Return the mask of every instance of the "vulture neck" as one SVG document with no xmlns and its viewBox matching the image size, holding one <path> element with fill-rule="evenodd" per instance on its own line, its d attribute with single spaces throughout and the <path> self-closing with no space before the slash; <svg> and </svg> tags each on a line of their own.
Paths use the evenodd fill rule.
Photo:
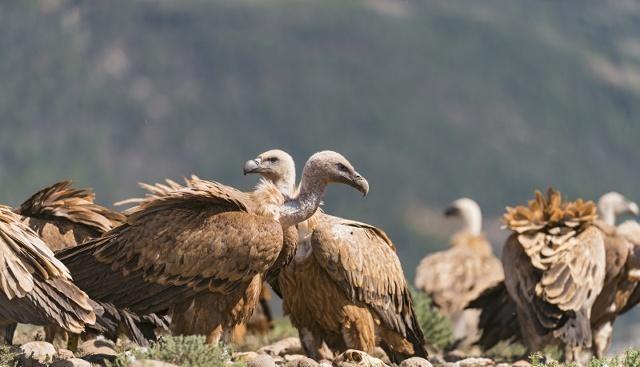
<svg viewBox="0 0 640 367">
<path fill-rule="evenodd" d="M 468 232 L 469 234 L 477 236 L 481 234 L 482 230 L 482 218 L 481 213 L 477 210 L 471 210 L 467 209 L 462 212 L 462 217 L 465 224 L 464 231 Z"/>
<path fill-rule="evenodd" d="M 293 197 L 295 184 L 295 172 L 288 172 L 282 177 L 278 177 L 274 182 L 279 191 L 283 194 L 289 197 Z"/>
<path fill-rule="evenodd" d="M 284 229 L 297 224 L 306 220 L 314 214 L 320 204 L 326 188 L 327 182 L 316 177 L 305 169 L 300 184 L 298 195 L 285 201 L 280 217 L 280 223 Z M 292 193 L 293 182 L 285 189 Z"/>
<path fill-rule="evenodd" d="M 603 203 L 600 203 L 598 210 L 602 219 L 602 221 L 608 225 L 613 226 L 615 226 L 616 216 L 615 212 L 612 206 L 610 205 L 603 205 Z"/>
</svg>

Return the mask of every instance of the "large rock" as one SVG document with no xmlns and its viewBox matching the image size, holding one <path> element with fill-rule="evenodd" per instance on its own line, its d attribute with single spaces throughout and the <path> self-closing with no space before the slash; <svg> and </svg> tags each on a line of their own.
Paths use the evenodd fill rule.
<svg viewBox="0 0 640 367">
<path fill-rule="evenodd" d="M 42 341 L 36 341 L 32 342 L 29 342 L 22 345 L 19 350 L 21 366 L 28 367 L 40 367 L 52 363 L 56 354 L 56 350 L 52 344 Z"/>
<path fill-rule="evenodd" d="M 258 349 L 257 353 L 262 354 L 266 354 L 272 356 L 283 356 L 289 354 L 303 354 L 302 346 L 299 338 L 293 337 L 288 337 L 270 345 Z"/>
<path fill-rule="evenodd" d="M 258 356 L 248 361 L 247 362 L 247 366 L 250 367 L 276 367 L 276 364 L 274 360 L 270 355 L 264 354 L 259 354 Z"/>
<path fill-rule="evenodd" d="M 162 361 L 147 359 L 140 359 L 142 360 L 137 360 L 131 363 L 130 363 L 128 367 L 178 367 L 177 365 L 170 363 Z"/>
<path fill-rule="evenodd" d="M 82 359 L 76 358 L 72 358 L 68 359 L 63 359 L 55 361 L 51 366 L 52 367 L 91 367 L 91 363 L 88 362 Z"/>
<path fill-rule="evenodd" d="M 357 350 L 350 349 L 339 355 L 335 358 L 333 362 L 335 366 L 340 367 L 386 367 L 386 364 L 381 360 L 377 358 L 371 356 L 364 352 Z"/>
<path fill-rule="evenodd" d="M 106 360 L 114 360 L 117 354 L 115 350 L 115 345 L 111 341 L 103 339 L 93 339 L 95 340 L 90 340 L 83 343 L 78 347 L 78 354 L 82 356 L 82 358 L 90 362 L 95 363 L 100 362 Z"/>
<path fill-rule="evenodd" d="M 413 357 L 411 358 L 405 359 L 405 360 L 401 362 L 399 366 L 402 367 L 433 367 L 431 363 L 427 360 L 423 358 L 419 357 Z"/>
</svg>

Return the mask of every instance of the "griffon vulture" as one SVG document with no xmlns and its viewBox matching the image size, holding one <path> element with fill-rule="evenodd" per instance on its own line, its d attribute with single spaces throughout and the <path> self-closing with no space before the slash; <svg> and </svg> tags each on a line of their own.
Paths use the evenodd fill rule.
<svg viewBox="0 0 640 367">
<path fill-rule="evenodd" d="M 90 189 L 77 189 L 72 186 L 72 182 L 67 180 L 56 183 L 37 192 L 30 197 L 13 211 L 23 216 L 23 222 L 36 232 L 48 247 L 55 251 L 70 247 L 94 238 L 100 237 L 103 233 L 124 222 L 124 215 L 94 203 L 95 193 Z M 90 332 L 101 333 L 115 341 L 120 327 L 135 342 L 142 345 L 147 345 L 147 339 L 155 339 L 153 329 L 169 327 L 167 321 L 155 315 L 149 315 L 139 316 L 123 310 L 119 310 L 108 304 L 99 304 L 104 310 L 103 314 L 98 316 L 96 325 L 98 329 L 89 328 Z M 51 342 L 59 331 L 57 326 L 45 327 L 46 340 Z M 70 338 L 68 348 L 75 349 L 76 338 Z M 7 332 L 7 342 L 11 343 L 12 332 Z"/>
<path fill-rule="evenodd" d="M 640 269 L 640 232 L 634 232 L 634 228 L 640 228 L 636 221 L 628 221 L 615 228 L 616 217 L 625 214 L 638 214 L 638 206 L 617 193 L 610 193 L 602 196 L 598 203 L 598 212 L 601 219 L 594 222 L 601 231 L 604 239 L 606 262 L 606 272 L 603 289 L 597 297 L 591 312 L 591 328 L 593 333 L 592 352 L 599 358 L 603 357 L 610 343 L 613 323 L 617 315 L 624 313 L 640 301 L 640 287 L 636 287 L 640 279 L 638 269 Z M 469 307 L 481 309 L 480 327 L 483 334 L 478 343 L 484 350 L 489 349 L 501 341 L 513 342 L 523 341 L 516 314 L 516 305 L 507 292 L 503 282 L 474 300 Z"/>
<path fill-rule="evenodd" d="M 77 333 L 84 331 L 86 325 L 95 323 L 97 317 L 93 309 L 98 306 L 90 300 L 88 296 L 73 283 L 68 269 L 58 260 L 44 242 L 28 227 L 22 223 L 22 218 L 6 206 L 0 206 L 0 290 L 0 322 L 5 326 L 15 323 L 25 323 L 39 325 L 57 325 L 70 332 Z"/>
<path fill-rule="evenodd" d="M 504 218 L 506 227 L 513 232 L 504 245 L 502 260 L 504 268 L 506 289 L 515 302 L 522 334 L 529 350 L 540 350 L 544 345 L 559 344 L 564 347 L 566 360 L 577 360 L 581 349 L 592 347 L 591 309 L 604 284 L 606 263 L 603 235 L 595 224 L 597 216 L 595 204 L 591 201 L 585 202 L 579 199 L 573 202 L 563 201 L 559 192 L 550 189 L 546 197 L 537 191 L 535 200 L 530 201 L 528 206 L 508 207 Z"/>
<path fill-rule="evenodd" d="M 250 317 L 258 301 L 263 278 L 277 266 L 284 266 L 277 261 L 283 249 L 283 230 L 305 220 L 316 212 L 328 183 L 345 183 L 366 194 L 368 190 L 368 183 L 343 156 L 329 150 L 312 155 L 305 165 L 300 193 L 292 198 L 285 198 L 273 184 L 261 182 L 254 191 L 246 193 L 216 182 L 193 180 L 189 186 L 140 202 L 128 215 L 126 223 L 108 232 L 101 238 L 63 251 L 60 258 L 70 268 L 76 282 L 92 297 L 143 314 L 172 309 L 173 317 L 179 316 L 189 322 L 172 329 L 174 333 L 206 334 L 208 343 L 217 343 L 221 338 L 228 339 L 231 330 L 236 324 L 244 322 Z M 205 307 L 208 312 L 200 312 Z M 183 315 L 194 316 L 187 319 Z"/>
<path fill-rule="evenodd" d="M 482 218 L 480 208 L 476 202 L 468 198 L 462 198 L 453 202 L 445 211 L 445 215 L 461 217 L 464 222 L 464 228 L 455 234 L 450 240 L 451 248 L 445 251 L 435 253 L 424 258 L 416 269 L 415 287 L 429 295 L 441 311 L 450 318 L 453 326 L 454 335 L 455 339 L 463 339 L 467 342 L 472 342 L 475 337 L 478 317 L 478 312 L 473 310 L 465 310 L 465 306 L 486 289 L 503 280 L 504 276 L 500 260 L 493 255 L 491 245 L 482 232 Z"/>
<path fill-rule="evenodd" d="M 370 352 L 379 344 L 395 362 L 413 355 L 426 356 L 424 337 L 413 310 L 412 299 L 394 245 L 383 231 L 370 225 L 329 215 L 319 211 L 306 221 L 298 225 L 299 243 L 293 260 L 270 282 L 283 299 L 283 308 L 299 331 L 305 351 L 314 359 L 326 357 L 323 347 L 323 342 L 334 351 L 354 349 Z M 295 175 L 294 161 L 286 152 L 272 149 L 245 163 L 244 173 L 258 173 L 275 184 L 286 196 L 294 195 Z"/>
</svg>

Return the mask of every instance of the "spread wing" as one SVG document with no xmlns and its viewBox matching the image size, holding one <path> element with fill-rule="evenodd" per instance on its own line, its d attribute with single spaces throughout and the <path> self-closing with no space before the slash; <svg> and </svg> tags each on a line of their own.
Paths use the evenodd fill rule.
<svg viewBox="0 0 640 367">
<path fill-rule="evenodd" d="M 127 223 L 109 232 L 102 238 L 62 252 L 59 257 L 70 269 L 77 283 L 96 300 L 113 303 L 120 308 L 129 308 L 134 312 L 145 314 L 164 310 L 187 297 L 205 291 L 227 294 L 248 284 L 256 274 L 264 273 L 275 260 L 282 246 L 282 230 L 278 222 L 271 218 L 250 213 L 252 195 L 214 182 L 200 181 L 191 185 L 144 201 L 130 211 Z"/>
<path fill-rule="evenodd" d="M 387 328 L 391 329 L 409 340 L 414 346 L 416 353 L 426 354 L 424 347 L 424 337 L 413 310 L 413 303 L 395 248 L 385 233 L 377 228 L 363 223 L 347 220 L 322 214 L 319 221 L 312 234 L 311 241 L 314 257 L 331 278 L 352 301 L 366 304 L 381 320 Z"/>
<path fill-rule="evenodd" d="M 96 316 L 90 300 L 85 293 L 73 284 L 66 267 L 54 257 L 52 252 L 33 231 L 20 222 L 20 217 L 4 206 L 0 206 L 0 319 L 15 322 L 43 325 L 57 325 L 76 333 L 83 331 L 85 324 L 94 324 Z"/>
<path fill-rule="evenodd" d="M 448 250 L 436 253 L 424 258 L 420 263 L 416 271 L 415 284 L 416 288 L 425 292 L 433 299 L 434 303 L 446 313 L 450 314 L 464 309 L 468 302 L 476 297 L 485 289 L 504 279 L 501 262 L 489 252 L 477 253 L 472 246 L 455 246 Z M 485 239 L 486 248 L 491 249 L 489 244 Z"/>
</svg>

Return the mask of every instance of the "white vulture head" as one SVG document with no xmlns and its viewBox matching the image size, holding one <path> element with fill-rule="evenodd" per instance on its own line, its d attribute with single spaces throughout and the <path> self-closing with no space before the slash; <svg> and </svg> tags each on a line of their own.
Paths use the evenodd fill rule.
<svg viewBox="0 0 640 367">
<path fill-rule="evenodd" d="M 295 184 L 295 164 L 293 158 L 287 153 L 278 149 L 273 149 L 260 154 L 255 158 L 246 162 L 243 169 L 245 175 L 252 173 L 260 174 L 268 180 L 274 183 L 282 193 L 292 196 Z"/>
<path fill-rule="evenodd" d="M 444 215 L 450 217 L 448 216 L 460 217 L 464 222 L 464 230 L 473 235 L 480 235 L 482 231 L 482 214 L 479 205 L 474 200 L 467 198 L 460 198 L 451 203 L 445 210 Z"/>
<path fill-rule="evenodd" d="M 629 200 L 621 194 L 616 192 L 610 192 L 601 196 L 598 202 L 598 212 L 603 221 L 609 225 L 614 226 L 616 221 L 617 216 L 628 214 L 639 215 L 640 213 L 638 205 L 634 202 Z"/>
</svg>

